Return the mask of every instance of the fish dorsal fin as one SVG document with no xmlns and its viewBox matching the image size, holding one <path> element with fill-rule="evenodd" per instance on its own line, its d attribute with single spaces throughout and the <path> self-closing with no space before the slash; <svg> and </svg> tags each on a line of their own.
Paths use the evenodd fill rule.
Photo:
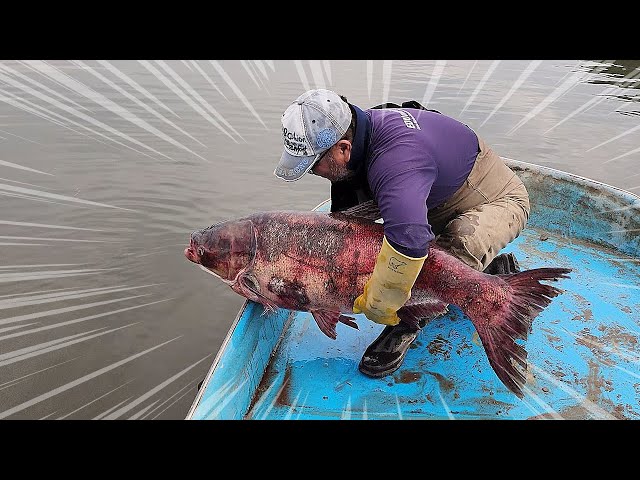
<svg viewBox="0 0 640 480">
<path fill-rule="evenodd" d="M 329 215 L 344 215 L 362 218 L 367 219 L 374 221 L 382 218 L 382 216 L 375 200 L 369 200 L 344 210 L 337 212 L 333 212 Z"/>
</svg>

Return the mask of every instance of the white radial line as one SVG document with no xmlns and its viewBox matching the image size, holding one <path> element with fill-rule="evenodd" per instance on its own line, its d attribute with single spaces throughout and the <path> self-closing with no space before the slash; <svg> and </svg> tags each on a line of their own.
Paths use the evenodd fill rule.
<svg viewBox="0 0 640 480">
<path fill-rule="evenodd" d="M 520 87 L 528 78 L 533 72 L 542 62 L 537 60 L 536 61 L 532 61 L 520 75 L 516 81 L 512 86 L 508 92 L 494 108 L 484 121 L 480 124 L 480 128 L 503 106 Z"/>
<path fill-rule="evenodd" d="M 434 67 L 424 96 L 422 101 L 422 105 L 428 106 L 434 92 L 441 77 L 447 62 L 439 60 Z"/>
<path fill-rule="evenodd" d="M 13 75 L 41 89 L 50 94 L 59 98 L 76 106 L 77 107 L 87 111 L 91 111 L 89 109 L 74 101 L 64 96 L 52 89 L 42 84 L 19 72 L 5 65 L 0 64 L 0 70 L 8 74 Z M 32 68 L 29 64 L 28 66 Z M 21 62 L 23 64 L 25 63 Z"/>
<path fill-rule="evenodd" d="M 537 115 L 549 105 L 580 83 L 580 81 L 588 75 L 588 73 L 582 72 L 576 72 L 568 78 L 558 87 L 541 102 L 537 104 L 534 108 L 507 133 L 507 135 L 511 135 L 522 126 Z"/>
<path fill-rule="evenodd" d="M 275 405 L 278 399 L 288 384 L 289 382 L 289 378 L 287 378 L 280 387 L 277 392 L 272 401 L 268 407 L 265 411 L 261 419 L 264 420 L 266 419 L 271 411 Z"/>
<path fill-rule="evenodd" d="M 0 340 L 4 340 L 9 338 L 13 338 L 24 335 L 30 334 L 61 327 L 73 324 L 120 313 L 126 311 L 132 310 L 175 299 L 176 298 L 169 298 L 134 306 L 101 313 L 72 320 L 57 323 L 21 332 L 14 333 L 0 337 Z"/>
<path fill-rule="evenodd" d="M 246 60 L 241 60 L 240 62 L 242 66 L 245 70 L 251 79 L 259 89 L 261 89 L 261 85 L 260 84 L 249 67 Z"/>
<path fill-rule="evenodd" d="M 104 330 L 105 327 L 78 334 L 42 344 L 6 353 L 0 356 L 0 366 L 4 366 L 38 356 L 79 343 L 125 328 L 135 324 L 130 324 L 110 330 Z M 93 332 L 100 332 L 98 333 L 91 333 Z M 81 337 L 79 338 L 72 338 L 74 337 Z"/>
<path fill-rule="evenodd" d="M 0 129 L 0 132 L 19 138 L 26 141 L 30 143 L 33 143 L 39 145 L 45 145 L 41 143 L 12 133 L 5 130 Z"/>
<path fill-rule="evenodd" d="M 265 79 L 268 79 L 268 75 L 265 67 L 262 61 L 260 60 L 253 60 L 252 63 L 260 72 Z"/>
<path fill-rule="evenodd" d="M 41 272 L 29 272 L 28 274 L 18 273 L 0 273 L 0 283 L 23 281 L 42 279 L 49 279 L 62 278 L 70 276 L 79 276 L 99 274 L 101 271 L 116 270 L 116 268 L 110 269 L 94 269 L 72 270 L 49 271 Z M 0 320 L 0 324 L 4 323 Z"/>
<path fill-rule="evenodd" d="M 371 99 L 371 94 L 373 79 L 373 70 L 374 64 L 373 60 L 368 60 L 367 59 L 366 64 L 367 86 L 368 98 Z"/>
<path fill-rule="evenodd" d="M 38 106 L 27 100 L 17 101 L 0 95 L 0 100 L 22 110 L 49 121 L 73 132 L 79 135 L 84 136 L 92 140 L 110 147 L 115 148 L 110 142 L 115 143 L 152 159 L 153 157 L 130 146 L 120 142 L 92 129 L 72 120 L 64 118 L 64 117 L 43 107 Z M 62 122 L 66 122 L 71 123 L 91 132 L 110 141 L 106 142 L 92 137 L 87 134 L 74 129 Z M 3 93 L 15 98 L 16 96 L 9 92 L 0 89 L 0 94 Z M 63 119 L 63 121 L 54 120 L 50 115 Z M 22 102 L 32 105 L 31 107 L 22 106 Z M 45 110 L 49 115 L 42 113 L 38 110 Z"/>
<path fill-rule="evenodd" d="M 15 193 L 4 192 L 0 191 L 0 195 L 9 197 L 27 199 L 25 200 L 35 201 L 43 203 L 49 203 L 56 204 L 64 206 L 69 206 L 69 203 L 58 202 L 28 195 L 24 195 Z"/>
<path fill-rule="evenodd" d="M 24 99 L 18 100 L 16 96 L 11 93 L 4 90 L 0 89 L 0 100 L 21 110 L 23 110 L 33 115 L 48 121 L 71 131 L 77 134 L 89 137 L 88 135 L 71 128 L 61 121 L 53 119 L 50 115 L 40 112 L 43 110 L 52 115 L 60 117 L 61 116 L 42 107 L 36 105 L 29 101 Z M 2 94 L 8 95 L 13 98 L 6 97 Z M 25 103 L 32 106 L 24 105 Z"/>
<path fill-rule="evenodd" d="M 457 95 L 459 95 L 460 91 L 463 89 L 467 82 L 470 77 L 470 76 L 478 62 L 478 60 L 476 60 L 469 71 L 462 85 L 458 91 Z"/>
<path fill-rule="evenodd" d="M 202 116 L 236 143 L 238 143 L 236 139 L 229 134 L 222 126 L 205 111 L 195 102 L 183 92 L 178 87 L 147 61 L 139 61 L 143 66 L 153 74 L 166 86 Z"/>
<path fill-rule="evenodd" d="M 25 265 L 1 265 L 0 270 L 12 268 L 11 269 L 29 268 L 44 267 L 67 267 L 75 265 L 86 265 L 86 263 L 37 263 L 39 264 Z M 18 293 L 15 295 L 29 295 L 29 293 Z M 8 297 L 12 295 L 0 295 L 0 298 L 4 297 Z M 59 290 L 64 290 L 63 288 Z"/>
<path fill-rule="evenodd" d="M 12 236 L 6 236 L 0 235 L 0 239 L 13 240 L 26 240 L 49 241 L 76 242 L 83 243 L 120 243 L 126 240 L 98 240 L 76 239 L 55 238 L 39 237 L 34 237 Z"/>
<path fill-rule="evenodd" d="M 247 376 L 240 386 L 235 387 L 230 395 L 225 392 L 221 392 L 217 397 L 212 397 L 209 403 L 217 402 L 216 408 L 208 415 L 208 418 L 216 418 L 219 413 L 239 392 L 241 386 L 249 380 Z M 252 409 L 253 412 L 258 413 L 260 409 L 270 394 L 272 390 L 276 387 L 276 383 L 272 383 L 265 392 L 264 391 Z M 222 401 L 219 399 L 225 399 Z"/>
<path fill-rule="evenodd" d="M 157 105 L 166 110 L 175 116 L 181 118 L 176 113 L 159 100 L 153 95 L 129 77 L 107 61 L 97 60 L 97 62 L 108 70 L 113 74 L 133 88 L 144 96 L 152 101 Z"/>
<path fill-rule="evenodd" d="M 567 386 L 540 368 L 533 364 L 530 364 L 535 370 L 575 399 L 577 401 L 582 403 L 583 407 L 597 419 L 616 420 L 616 417 L 607 412 L 598 405 L 580 394 L 572 388 Z"/>
<path fill-rule="evenodd" d="M 143 102 L 110 80 L 100 73 L 88 66 L 86 66 L 88 72 L 92 74 L 133 102 L 140 106 L 150 113 L 198 143 L 205 148 L 205 145 L 180 127 L 170 120 L 165 117 Z M 84 65 L 84 63 L 80 61 L 73 61 L 80 65 Z M 182 146 L 180 148 L 186 149 L 186 147 Z"/>
<path fill-rule="evenodd" d="M 161 400 L 157 400 L 145 407 L 141 410 L 135 414 L 128 418 L 128 420 L 135 420 L 142 416 L 143 415 L 158 403 Z"/>
<path fill-rule="evenodd" d="M 266 128 L 267 128 L 266 124 L 265 124 L 244 94 L 242 92 L 233 81 L 218 62 L 214 61 L 210 61 L 210 62 L 216 70 L 217 72 L 223 79 L 241 101 L 249 110 L 260 123 Z"/>
<path fill-rule="evenodd" d="M 275 71 L 275 64 L 273 60 L 264 60 L 264 61 L 269 67 L 274 73 Z"/>
<path fill-rule="evenodd" d="M 5 324 L 14 323 L 22 321 L 26 321 L 49 316 L 81 310 L 98 306 L 110 304 L 136 298 L 138 298 L 150 295 L 151 294 L 141 294 L 143 295 L 138 295 L 103 301 L 84 304 L 76 306 L 48 310 L 43 312 L 39 312 L 21 315 L 0 320 L 0 324 L 4 325 Z"/>
<path fill-rule="evenodd" d="M 462 110 L 461 114 L 465 112 L 468 107 L 473 101 L 477 95 L 482 89 L 487 81 L 499 64 L 501 62 L 498 60 L 492 62 L 488 69 L 471 95 Z"/>
<path fill-rule="evenodd" d="M 38 295 L 16 299 L 10 299 L 0 300 L 0 310 L 4 309 L 28 306 L 59 301 L 63 301 L 80 298 L 85 298 L 91 296 L 108 294 L 140 288 L 146 288 L 160 284 L 151 284 L 140 286 L 129 286 L 107 287 L 79 290 L 49 294 Z"/>
<path fill-rule="evenodd" d="M 221 122 L 225 125 L 239 137 L 244 140 L 240 134 L 212 107 L 186 82 L 178 75 L 163 61 L 155 61 L 161 67 L 183 88 Z M 182 99 L 190 105 L 207 120 L 219 129 L 236 143 L 238 143 L 236 139 L 231 135 L 214 119 L 189 97 L 181 91 L 169 80 L 160 72 L 147 62 L 143 62 L 149 65 L 147 69 L 151 68 L 159 78 L 166 80 L 173 90 L 180 95 Z"/>
<path fill-rule="evenodd" d="M 192 60 L 191 62 L 196 69 L 208 82 L 212 87 L 214 87 L 219 94 L 228 101 L 228 99 L 226 96 L 215 83 L 208 75 L 200 66 L 197 62 Z"/>
<path fill-rule="evenodd" d="M 442 404 L 447 415 L 450 420 L 455 420 L 455 418 L 446 402 L 441 393 L 439 389 L 438 391 L 438 395 Z"/>
<path fill-rule="evenodd" d="M 640 232 L 640 229 L 618 229 L 614 230 L 610 230 L 606 232 L 608 233 L 617 233 L 636 232 Z M 632 189 L 638 187 L 629 187 Z M 632 259 L 627 259 L 630 260 L 634 260 Z"/>
<path fill-rule="evenodd" d="M 383 92 L 382 96 L 383 102 L 387 102 L 389 99 L 389 93 L 391 81 L 392 67 L 392 60 L 384 60 L 383 63 L 382 70 Z"/>
<path fill-rule="evenodd" d="M 329 60 L 324 60 L 323 59 L 322 64 L 324 71 L 324 73 L 330 86 L 332 83 L 332 75 L 331 64 Z"/>
<path fill-rule="evenodd" d="M 81 357 L 79 356 L 60 363 L 39 370 L 23 376 L 4 383 L 0 385 L 0 390 L 7 388 L 19 383 L 23 380 L 29 377 L 56 367 L 70 362 Z"/>
<path fill-rule="evenodd" d="M 265 80 L 259 73 L 258 69 L 254 61 L 249 61 L 248 63 L 248 67 L 253 71 L 261 86 L 262 89 L 263 87 L 266 91 L 266 93 L 270 95 L 268 88 L 267 82 Z"/>
<path fill-rule="evenodd" d="M 302 392 L 301 389 L 296 396 L 296 397 L 292 403 L 287 413 L 284 418 L 285 420 L 289 420 L 291 419 L 297 405 L 300 396 Z"/>
<path fill-rule="evenodd" d="M 348 396 L 347 402 L 341 414 L 341 420 L 350 420 L 352 415 L 351 408 L 351 395 Z"/>
<path fill-rule="evenodd" d="M 159 348 L 179 338 L 177 337 L 138 353 L 88 374 L 75 380 L 34 398 L 4 411 L 0 413 L 0 419 L 7 417 L 55 396 L 72 388 L 117 368 Z"/>
<path fill-rule="evenodd" d="M 187 384 L 175 393 L 163 401 L 153 409 L 148 412 L 142 419 L 144 419 L 150 417 L 153 413 L 161 408 L 175 397 L 185 390 L 190 387 L 192 387 L 201 379 L 199 378 Z"/>
<path fill-rule="evenodd" d="M 95 417 L 93 417 L 93 420 L 99 420 L 101 419 L 119 407 L 123 404 L 130 400 L 133 396 L 128 397 L 128 398 L 114 406 L 108 409 L 104 412 L 100 414 Z"/>
<path fill-rule="evenodd" d="M 35 246 L 52 246 L 52 244 L 31 243 L 18 243 L 4 242 L 0 242 L 0 246 L 20 246 L 24 247 Z"/>
<path fill-rule="evenodd" d="M 48 173 L 44 172 L 34 169 L 17 164 L 1 160 L 0 161 L 0 166 L 4 166 L 23 170 L 41 174 L 53 176 L 53 174 Z"/>
<path fill-rule="evenodd" d="M 40 420 L 44 420 L 56 414 L 57 412 L 58 411 L 54 411 L 54 412 L 47 415 L 39 419 Z"/>
<path fill-rule="evenodd" d="M 156 415 L 152 418 L 154 419 L 160 416 L 161 415 L 172 406 L 182 399 L 185 396 L 189 393 L 189 391 L 185 391 L 182 395 L 172 402 L 166 407 Z"/>
<path fill-rule="evenodd" d="M 538 395 L 533 392 L 532 390 L 525 386 L 521 389 L 540 406 L 544 409 L 545 414 L 549 414 L 555 420 L 564 420 L 564 418 Z"/>
<path fill-rule="evenodd" d="M 403 417 L 399 399 L 397 394 L 395 394 L 396 403 L 398 415 L 398 419 L 403 421 Z"/>
<path fill-rule="evenodd" d="M 368 416 L 367 405 L 366 398 L 363 403 L 363 409 L 362 416 L 362 420 L 367 420 Z"/>
<path fill-rule="evenodd" d="M 19 183 L 17 184 L 32 186 L 44 189 L 49 188 L 53 188 L 51 187 L 43 187 L 39 185 L 14 180 L 2 177 L 0 177 L 0 180 L 7 181 L 13 183 Z"/>
<path fill-rule="evenodd" d="M 585 152 L 589 152 L 604 145 L 605 145 L 622 137 L 630 134 L 640 129 L 640 125 L 633 127 L 618 135 L 589 149 Z M 612 161 L 623 156 L 629 155 L 630 154 L 635 153 L 640 149 L 635 149 L 623 155 L 619 156 L 614 159 L 608 161 Z M 603 162 L 606 163 L 608 162 Z"/>
<path fill-rule="evenodd" d="M 226 400 L 222 403 L 226 405 L 230 398 L 233 398 L 237 392 L 238 387 L 235 388 L 236 392 L 230 396 L 226 394 L 231 390 L 234 379 L 230 379 L 215 392 L 215 395 L 211 395 L 207 400 L 202 401 L 198 408 L 202 411 L 206 412 L 210 412 L 215 406 L 217 410 L 222 398 Z M 213 414 L 214 415 L 210 415 L 206 418 L 215 418 L 216 412 L 214 409 Z M 242 386 L 247 382 L 248 378 L 245 378 L 241 385 Z"/>
<path fill-rule="evenodd" d="M 305 398 L 301 404 L 301 407 L 299 412 L 297 416 L 296 415 L 296 420 L 298 420 L 302 414 L 306 405 L 308 397 L 310 393 L 311 392 L 307 392 Z"/>
<path fill-rule="evenodd" d="M 23 91 L 60 109 L 108 132 L 155 153 L 170 160 L 172 159 L 164 154 L 146 145 L 132 137 L 117 130 L 108 125 L 85 114 L 47 95 L 43 94 L 6 76 L 0 73 L 0 80 L 22 90 Z M 72 120 L 66 119 L 66 121 L 79 126 L 113 142 L 117 143 L 133 150 L 138 151 L 131 147 L 99 132 L 93 130 Z"/>
<path fill-rule="evenodd" d="M 10 327 L 0 328 L 0 333 L 4 333 L 5 332 L 14 330 L 22 328 L 26 328 L 28 326 L 39 324 L 38 322 L 34 322 L 32 323 L 24 324 Z"/>
<path fill-rule="evenodd" d="M 27 347 L 12 351 L 7 352 L 0 355 L 0 361 L 4 361 L 9 359 L 23 356 L 35 352 L 47 349 L 47 348 L 62 344 L 66 344 L 74 340 L 87 336 L 105 329 L 107 327 L 100 327 L 100 328 L 63 337 Z"/>
<path fill-rule="evenodd" d="M 27 188 L 14 186 L 0 183 L 0 190 L 36 196 L 37 197 L 41 197 L 60 200 L 82 204 L 116 209 L 136 212 L 134 210 L 102 203 L 79 199 L 75 197 L 73 197 L 45 192 Z"/>
<path fill-rule="evenodd" d="M 187 147 L 148 123 L 125 108 L 117 104 L 100 93 L 61 72 L 56 68 L 42 61 L 27 61 L 31 64 L 45 74 L 53 78 L 72 89 L 77 93 L 93 101 L 137 126 L 155 135 L 159 138 L 200 158 L 206 161 L 205 159 Z M 171 158 L 157 151 L 143 143 L 136 140 L 137 144 L 168 158 Z M 123 138 L 129 137 L 127 135 L 116 130 L 110 130 Z M 97 72 L 93 72 L 96 75 L 101 75 Z M 88 70 L 92 73 L 92 69 Z"/>
<path fill-rule="evenodd" d="M 199 364 L 211 357 L 211 355 L 207 355 L 166 380 L 146 393 L 142 395 L 137 399 L 129 404 L 124 406 L 105 417 L 106 420 L 115 419 L 123 415 L 151 397 L 172 383 L 186 373 Z"/>
<path fill-rule="evenodd" d="M 72 289 L 74 287 L 69 287 L 65 288 L 61 288 L 55 289 L 26 292 L 17 293 L 5 295 L 0 295 L 0 298 L 17 297 L 27 296 L 32 294 L 49 293 L 59 291 L 67 291 Z M 85 265 L 83 264 L 44 264 L 40 265 L 28 265 L 29 267 L 34 266 L 32 267 L 45 266 L 55 266 L 78 265 Z M 14 267 L 9 266 L 10 269 Z"/>
<path fill-rule="evenodd" d="M 326 84 L 322 70 L 322 66 L 320 61 L 316 60 L 309 60 L 308 62 L 315 85 L 319 88 L 326 88 Z"/>
<path fill-rule="evenodd" d="M 216 110 L 195 90 L 191 86 L 191 85 L 182 78 L 164 61 L 157 60 L 156 63 L 162 67 L 173 79 L 204 107 L 229 129 L 240 138 L 244 140 L 240 133 Z"/>
<path fill-rule="evenodd" d="M 103 398 L 125 386 L 133 381 L 132 379 L 102 395 L 80 407 L 65 415 L 58 418 L 57 420 L 62 420 L 81 410 L 90 405 Z M 117 406 L 125 403 L 123 402 Z M 125 400 L 126 401 L 129 399 Z"/>
<path fill-rule="evenodd" d="M 613 354 L 622 358 L 627 361 L 636 363 L 640 363 L 640 357 L 628 354 L 618 348 L 611 348 L 600 342 L 594 341 L 582 335 L 574 333 L 563 328 L 561 329 L 566 333 L 581 341 L 608 353 Z"/>
<path fill-rule="evenodd" d="M 297 72 L 301 81 L 304 90 L 307 91 L 311 89 L 308 80 L 304 71 L 303 63 L 299 60 L 295 60 L 294 63 Z"/>
<path fill-rule="evenodd" d="M 539 411 L 535 408 L 527 401 L 523 398 L 524 399 L 520 399 L 520 402 L 524 404 L 535 416 L 538 416 L 542 414 L 543 413 Z"/>
<path fill-rule="evenodd" d="M 59 86 L 62 90 L 66 90 L 71 93 L 78 94 L 74 90 L 67 85 L 59 81 L 52 77 L 47 76 L 44 72 L 40 70 L 33 65 L 29 64 L 28 61 L 20 61 L 20 63 L 30 69 L 37 74 Z M 90 108 L 79 105 L 79 107 L 91 113 L 94 113 Z M 77 66 L 72 66 L 72 69 L 77 69 Z M 73 103 L 71 99 L 67 99 L 68 101 Z M 66 99 L 66 96 L 61 98 Z M 65 74 L 67 77 L 69 75 Z"/>
<path fill-rule="evenodd" d="M 182 63 L 191 71 L 193 71 L 191 66 L 190 66 L 186 60 L 181 60 Z"/>
<path fill-rule="evenodd" d="M 95 232 L 105 232 L 105 230 L 76 227 L 65 226 L 46 224 L 33 223 L 25 222 L 19 222 L 3 220 L 0 220 L 0 224 L 10 225 L 15 226 L 34 227 L 47 228 L 66 229 L 71 230 L 90 231 Z"/>
</svg>

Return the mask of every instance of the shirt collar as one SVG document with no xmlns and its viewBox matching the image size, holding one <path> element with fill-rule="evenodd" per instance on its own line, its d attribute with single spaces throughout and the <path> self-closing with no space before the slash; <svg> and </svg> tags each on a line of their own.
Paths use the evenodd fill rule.
<svg viewBox="0 0 640 480">
<path fill-rule="evenodd" d="M 350 105 L 356 115 L 356 127 L 352 144 L 350 159 L 347 164 L 347 168 L 354 171 L 359 172 L 365 164 L 365 160 L 369 144 L 371 129 L 371 122 L 369 116 L 361 109 L 355 105 L 351 104 Z"/>
</svg>

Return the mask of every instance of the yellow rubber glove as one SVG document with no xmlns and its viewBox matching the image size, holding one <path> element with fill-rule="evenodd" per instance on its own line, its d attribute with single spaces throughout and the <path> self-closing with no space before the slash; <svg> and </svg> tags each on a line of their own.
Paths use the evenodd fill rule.
<svg viewBox="0 0 640 480">
<path fill-rule="evenodd" d="M 411 289 L 427 257 L 417 258 L 408 257 L 393 248 L 384 236 L 381 249 L 378 255 L 374 271 L 365 285 L 363 294 L 356 298 L 353 307 L 353 313 L 364 313 L 369 320 L 380 324 L 396 326 L 400 321 L 397 312 L 411 296 Z"/>
</svg>

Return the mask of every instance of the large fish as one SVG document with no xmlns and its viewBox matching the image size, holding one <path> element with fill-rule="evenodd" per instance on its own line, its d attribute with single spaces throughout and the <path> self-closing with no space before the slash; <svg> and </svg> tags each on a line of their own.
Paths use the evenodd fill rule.
<svg viewBox="0 0 640 480">
<path fill-rule="evenodd" d="M 358 328 L 351 314 L 355 298 L 360 295 L 374 268 L 383 237 L 383 226 L 374 220 L 380 217 L 377 208 L 370 202 L 339 213 L 284 211 L 261 212 L 233 220 L 225 221 L 192 233 L 185 256 L 229 285 L 235 292 L 272 310 L 279 308 L 310 312 L 321 330 L 332 339 L 337 338 L 336 327 L 338 322 Z M 423 318 L 444 312 L 449 304 L 457 305 L 473 322 L 491 365 L 500 380 L 517 396 L 521 397 L 527 369 L 527 351 L 516 340 L 526 340 L 534 318 L 562 291 L 541 281 L 567 278 L 570 268 L 539 268 L 508 275 L 490 275 L 474 270 L 432 242 L 428 256 L 412 289 L 410 298 L 398 312 L 401 321 L 414 326 Z"/>
</svg>

